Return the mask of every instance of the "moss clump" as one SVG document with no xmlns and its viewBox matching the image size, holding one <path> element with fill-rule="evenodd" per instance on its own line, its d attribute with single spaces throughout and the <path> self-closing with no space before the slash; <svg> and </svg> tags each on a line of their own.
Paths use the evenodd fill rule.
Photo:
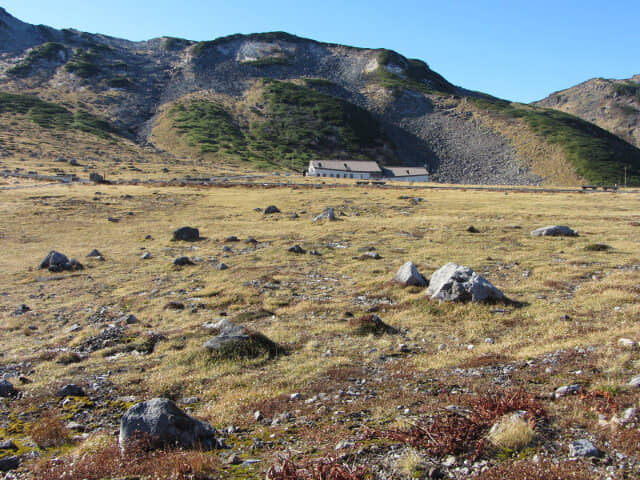
<svg viewBox="0 0 640 480">
<path fill-rule="evenodd" d="M 563 149 L 567 159 L 573 166 L 577 174 L 594 184 L 609 184 L 622 183 L 625 167 L 627 168 L 627 184 L 640 185 L 640 150 L 613 134 L 593 124 L 566 113 L 554 110 L 522 105 L 518 106 L 506 101 L 491 98 L 469 97 L 467 99 L 478 107 L 507 118 L 522 119 L 535 135 L 547 142 L 560 145 Z"/>
<path fill-rule="evenodd" d="M 106 80 L 107 85 L 112 88 L 122 88 L 124 89 L 129 88 L 133 85 L 132 84 L 131 80 L 127 77 L 121 76 L 117 76 L 119 77 L 114 77 Z"/>
<path fill-rule="evenodd" d="M 584 247 L 585 252 L 586 251 L 606 251 L 611 249 L 612 247 L 608 245 L 604 244 L 595 243 L 593 244 L 589 244 Z"/>
<path fill-rule="evenodd" d="M 191 41 L 185 39 L 173 37 L 168 37 L 163 41 L 162 46 L 163 49 L 169 51 L 175 51 L 184 49 L 192 43 Z"/>
<path fill-rule="evenodd" d="M 370 335 L 379 336 L 386 334 L 397 334 L 398 330 L 384 323 L 380 317 L 374 314 L 371 314 L 352 320 L 348 323 L 355 329 L 353 331 L 354 335 L 362 336 L 366 336 Z"/>
</svg>

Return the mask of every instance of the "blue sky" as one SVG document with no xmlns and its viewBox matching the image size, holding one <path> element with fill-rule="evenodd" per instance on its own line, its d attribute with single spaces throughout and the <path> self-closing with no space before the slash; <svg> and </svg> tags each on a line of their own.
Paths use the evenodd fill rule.
<svg viewBox="0 0 640 480">
<path fill-rule="evenodd" d="M 452 83 L 514 101 L 530 102 L 594 77 L 628 78 L 640 72 L 640 2 L 633 0 L 526 0 L 440 0 L 352 1 L 322 0 L 311 2 L 284 0 L 205 1 L 199 0 L 112 0 L 99 2 L 84 0 L 9 0 L 1 4 L 9 13 L 26 22 L 107 34 L 132 40 L 143 40 L 166 35 L 198 40 L 207 40 L 234 33 L 248 33 L 280 30 L 321 41 L 371 48 L 390 48 L 408 57 L 422 59 Z"/>
</svg>

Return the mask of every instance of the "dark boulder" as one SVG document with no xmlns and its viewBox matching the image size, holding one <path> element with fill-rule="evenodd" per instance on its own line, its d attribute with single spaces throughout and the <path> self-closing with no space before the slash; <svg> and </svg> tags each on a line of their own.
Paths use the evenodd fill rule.
<svg viewBox="0 0 640 480">
<path fill-rule="evenodd" d="M 198 241 L 200 238 L 199 234 L 199 230 L 196 228 L 186 226 L 178 229 L 173 232 L 173 241 Z"/>
</svg>

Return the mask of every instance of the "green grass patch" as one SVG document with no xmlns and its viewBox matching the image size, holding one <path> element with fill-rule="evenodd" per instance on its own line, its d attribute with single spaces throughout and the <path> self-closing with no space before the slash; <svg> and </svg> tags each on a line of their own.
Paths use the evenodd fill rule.
<svg viewBox="0 0 640 480">
<path fill-rule="evenodd" d="M 578 174 L 594 184 L 609 185 L 623 182 L 625 165 L 627 170 L 627 184 L 632 185 L 640 185 L 640 150 L 613 134 L 593 124 L 566 113 L 555 110 L 536 107 L 518 106 L 503 100 L 473 97 L 467 99 L 478 107 L 505 117 L 523 119 L 534 134 L 547 142 L 561 145 L 567 158 Z"/>
<path fill-rule="evenodd" d="M 107 85 L 112 88 L 121 88 L 125 89 L 130 87 L 133 85 L 132 84 L 131 80 L 127 77 L 121 76 L 117 76 L 119 77 L 114 77 L 106 80 Z"/>
<path fill-rule="evenodd" d="M 246 35 L 242 34 L 235 34 L 208 41 L 197 42 L 192 49 L 192 54 L 197 57 L 204 55 L 209 50 L 214 47 L 238 40 L 256 41 L 265 42 L 286 41 L 292 43 L 298 43 L 304 41 L 309 41 L 315 43 L 317 43 L 310 40 L 306 40 L 286 32 L 266 32 Z"/>
<path fill-rule="evenodd" d="M 163 41 L 162 48 L 168 51 L 174 51 L 181 50 L 189 46 L 192 42 L 185 39 L 172 37 L 168 37 Z"/>
<path fill-rule="evenodd" d="M 616 83 L 613 89 L 615 94 L 622 96 L 627 96 L 636 97 L 640 99 L 640 83 L 630 82 L 625 82 L 621 83 Z"/>
</svg>

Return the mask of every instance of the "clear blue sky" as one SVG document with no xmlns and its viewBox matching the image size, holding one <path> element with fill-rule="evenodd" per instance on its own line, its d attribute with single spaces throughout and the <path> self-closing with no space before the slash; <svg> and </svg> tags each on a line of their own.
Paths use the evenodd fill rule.
<svg viewBox="0 0 640 480">
<path fill-rule="evenodd" d="M 285 0 L 152 0 L 11 0 L 0 3 L 9 13 L 26 22 L 98 33 L 134 40 L 144 40 L 165 35 L 197 40 L 207 40 L 234 33 L 250 33 L 280 30 L 321 41 L 371 48 L 390 48 L 408 57 L 422 59 L 452 83 L 514 101 L 529 102 L 594 77 L 628 78 L 640 72 L 640 2 L 636 0 L 437 0 L 390 0 L 320 0 L 312 2 Z"/>
</svg>

